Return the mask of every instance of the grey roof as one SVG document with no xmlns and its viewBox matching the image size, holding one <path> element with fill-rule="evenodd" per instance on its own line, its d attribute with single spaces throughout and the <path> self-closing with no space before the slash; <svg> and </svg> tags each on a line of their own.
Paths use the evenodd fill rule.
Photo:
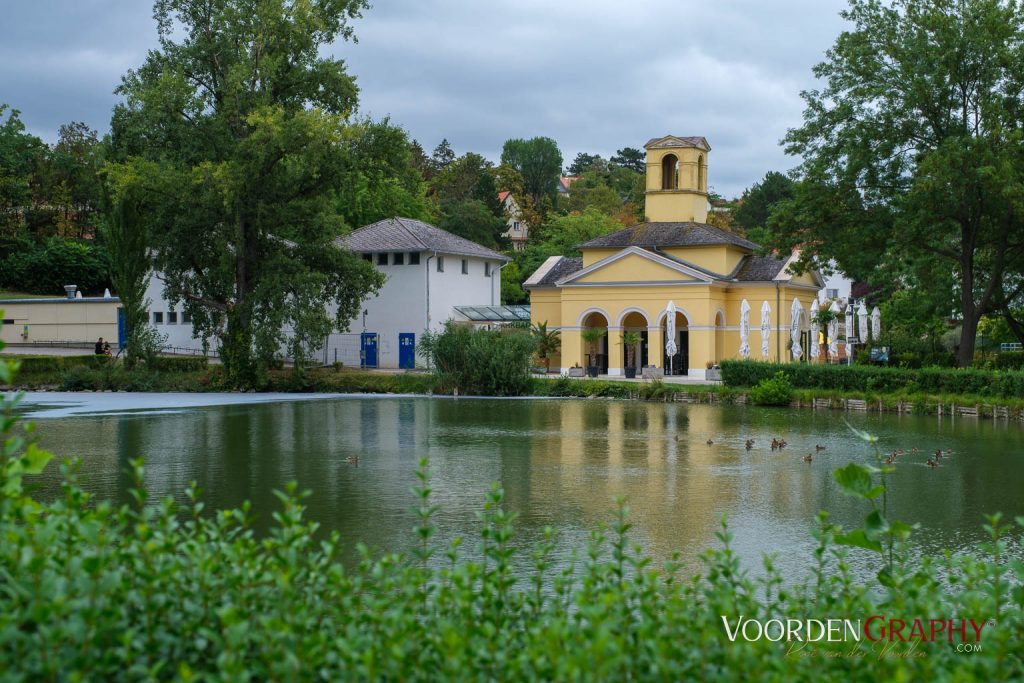
<svg viewBox="0 0 1024 683">
<path fill-rule="evenodd" d="M 750 250 L 758 249 L 758 245 L 732 233 L 707 224 L 692 222 L 649 222 L 635 225 L 613 233 L 599 237 L 580 245 L 581 248 L 623 248 L 631 246 L 650 248 L 658 248 L 682 246 L 703 246 L 729 244 Z"/>
<path fill-rule="evenodd" d="M 771 281 L 780 274 L 789 259 L 780 259 L 770 256 L 747 256 L 737 271 L 734 279 L 738 281 Z"/>
<path fill-rule="evenodd" d="M 476 322 L 521 322 L 530 320 L 530 305 L 508 305 L 506 306 L 455 306 L 454 309 L 469 320 Z"/>
<path fill-rule="evenodd" d="M 575 273 L 583 268 L 583 259 L 579 257 L 563 257 L 538 281 L 530 285 L 533 286 L 552 286 L 557 282 Z"/>
<path fill-rule="evenodd" d="M 465 255 L 504 261 L 510 260 L 506 256 L 468 240 L 421 221 L 413 219 L 396 217 L 379 221 L 360 228 L 336 241 L 355 252 L 426 251 L 433 251 L 445 254 Z"/>
<path fill-rule="evenodd" d="M 680 136 L 668 135 L 649 139 L 644 145 L 645 149 L 653 146 L 664 141 L 672 140 L 674 145 L 675 140 L 680 141 L 686 145 L 695 147 L 704 146 L 710 148 L 705 137 L 701 136 Z"/>
</svg>

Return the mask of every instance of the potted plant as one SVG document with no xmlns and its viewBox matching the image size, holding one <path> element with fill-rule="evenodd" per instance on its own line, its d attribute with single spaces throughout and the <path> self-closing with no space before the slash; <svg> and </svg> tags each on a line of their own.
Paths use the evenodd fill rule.
<svg viewBox="0 0 1024 683">
<path fill-rule="evenodd" d="M 833 321 L 837 319 L 838 315 L 827 306 L 820 308 L 814 320 L 819 326 L 823 333 L 825 363 L 832 363 L 829 352 L 829 324 Z"/>
<path fill-rule="evenodd" d="M 568 377 L 576 377 L 580 378 L 584 377 L 584 370 L 578 363 L 570 367 L 568 371 Z"/>
<path fill-rule="evenodd" d="M 544 371 L 546 375 L 550 370 L 550 355 L 557 352 L 560 348 L 560 332 L 557 330 L 548 331 L 546 321 L 535 325 L 531 329 L 531 335 L 536 346 L 536 354 L 544 363 Z"/>
<path fill-rule="evenodd" d="M 621 343 L 625 346 L 626 354 L 626 358 L 625 377 L 631 379 L 636 377 L 637 370 L 636 365 L 636 350 L 641 341 L 640 335 L 634 331 L 624 331 L 621 336 Z"/>
<path fill-rule="evenodd" d="M 588 343 L 590 352 L 588 355 L 588 363 L 587 372 L 590 377 L 598 377 L 600 367 L 597 364 L 597 345 L 600 341 L 608 333 L 605 328 L 594 328 L 585 328 L 581 334 L 583 340 Z"/>
<path fill-rule="evenodd" d="M 720 369 L 718 365 L 712 362 L 708 362 L 706 365 L 706 372 L 705 379 L 712 381 L 721 381 L 721 373 Z"/>
</svg>

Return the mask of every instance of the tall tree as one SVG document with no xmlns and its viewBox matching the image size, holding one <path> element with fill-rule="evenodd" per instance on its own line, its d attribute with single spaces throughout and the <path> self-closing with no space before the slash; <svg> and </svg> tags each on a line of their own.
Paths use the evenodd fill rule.
<svg viewBox="0 0 1024 683">
<path fill-rule="evenodd" d="M 285 343 L 296 358 L 356 316 L 364 298 L 381 285 L 381 277 L 362 259 L 333 245 L 346 226 L 338 207 L 338 189 L 347 177 L 346 118 L 357 104 L 357 88 L 341 60 L 323 55 L 325 47 L 353 35 L 350 23 L 366 6 L 365 0 L 321 0 L 313 3 L 282 0 L 158 0 L 154 7 L 159 43 L 139 69 L 127 72 L 118 91 L 126 100 L 114 110 L 112 153 L 121 161 L 108 169 L 118 201 L 132 187 L 152 210 L 153 251 L 171 301 L 182 301 L 200 337 L 219 336 L 222 361 L 230 379 L 243 386 L 257 383 Z"/>
<path fill-rule="evenodd" d="M 10 108 L 4 104 L 0 104 L 0 234 L 12 237 L 22 233 L 26 227 L 25 215 L 32 203 L 33 183 L 37 166 L 47 153 L 46 145 L 38 138 L 27 133 L 18 111 Z M 6 111 L 6 120 L 3 118 Z"/>
<path fill-rule="evenodd" d="M 994 0 L 896 0 L 888 7 L 876 0 L 853 0 L 842 16 L 851 23 L 815 70 L 825 87 L 802 94 L 806 103 L 803 126 L 790 131 L 785 139 L 787 151 L 804 157 L 800 169 L 807 186 L 837 197 L 851 212 L 838 221 L 850 229 L 837 237 L 835 227 L 815 219 L 820 212 L 837 211 L 806 191 L 790 202 L 804 203 L 804 209 L 787 206 L 782 214 L 800 217 L 800 222 L 776 220 L 778 243 L 806 245 L 808 257 L 833 258 L 840 264 L 869 252 L 880 263 L 930 260 L 934 267 L 954 273 L 958 281 L 957 308 L 963 323 L 958 365 L 967 366 L 973 357 L 978 322 L 995 304 L 1004 279 L 1024 266 L 1024 210 L 1024 160 L 1020 154 L 1024 116 L 1021 94 L 1024 89 L 1024 15 L 1018 2 Z M 929 277 L 915 282 L 918 287 L 930 287 Z"/>
<path fill-rule="evenodd" d="M 763 179 L 744 191 L 740 202 L 733 213 L 733 219 L 740 228 L 747 232 L 759 228 L 765 228 L 768 224 L 768 218 L 773 207 L 781 201 L 791 199 L 794 194 L 794 182 L 784 174 L 774 171 L 769 171 Z"/>
<path fill-rule="evenodd" d="M 592 171 L 604 172 L 608 166 L 608 162 L 599 155 L 594 155 L 582 152 L 580 152 L 566 170 L 567 174 L 571 176 L 576 176 L 581 175 L 585 172 Z"/>
<path fill-rule="evenodd" d="M 432 178 L 430 185 L 431 192 L 442 207 L 447 204 L 475 200 L 484 203 L 495 216 L 501 216 L 501 208 L 497 198 L 498 192 L 493 171 L 493 163 L 478 154 L 470 152 L 452 161 Z"/>
<path fill-rule="evenodd" d="M 532 197 L 535 205 L 540 206 L 545 197 L 550 202 L 554 201 L 557 191 L 557 185 L 562 166 L 562 155 L 553 139 L 546 137 L 536 137 L 528 140 L 520 139 L 510 139 L 505 142 L 501 157 L 501 164 L 510 166 L 521 174 L 525 192 Z"/>
<path fill-rule="evenodd" d="M 442 206 L 442 217 L 437 227 L 489 248 L 499 249 L 507 245 L 502 235 L 508 228 L 507 223 L 493 212 L 484 202 L 476 199 L 469 199 L 447 203 Z"/>
<path fill-rule="evenodd" d="M 456 156 L 448 140 L 445 137 L 437 146 L 432 153 L 431 162 L 431 166 L 434 174 L 444 170 L 455 160 Z"/>
<path fill-rule="evenodd" d="M 645 174 L 646 170 L 646 157 L 643 151 L 635 148 L 627 147 L 619 150 L 610 159 L 610 164 L 629 169 L 636 173 Z"/>
</svg>

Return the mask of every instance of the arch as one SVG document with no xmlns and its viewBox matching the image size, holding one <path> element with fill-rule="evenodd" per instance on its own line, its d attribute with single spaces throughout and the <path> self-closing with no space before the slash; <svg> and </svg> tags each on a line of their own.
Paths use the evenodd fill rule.
<svg viewBox="0 0 1024 683">
<path fill-rule="evenodd" d="M 611 316 L 602 308 L 598 307 L 591 307 L 583 311 L 578 318 L 577 322 L 577 326 L 582 327 L 584 326 L 584 322 L 591 314 L 596 313 L 602 315 L 605 320 L 605 326 L 610 325 Z"/>
<path fill-rule="evenodd" d="M 698 174 L 697 191 L 707 192 L 706 181 L 706 169 L 705 158 L 703 154 L 698 156 Z"/>
<path fill-rule="evenodd" d="M 714 357 L 716 364 L 724 359 L 725 349 L 725 315 L 723 310 L 717 309 L 715 317 L 714 342 Z"/>
<path fill-rule="evenodd" d="M 646 327 L 651 326 L 650 318 L 643 309 L 636 307 L 627 307 L 621 311 L 617 320 L 616 326 L 621 327 L 623 326 L 623 322 L 628 315 L 632 313 L 636 313 L 642 316 L 646 323 Z"/>
<path fill-rule="evenodd" d="M 676 307 L 676 313 L 683 316 L 686 322 L 687 327 L 692 326 L 692 319 L 688 312 L 685 309 Z M 664 326 L 666 315 L 666 311 L 662 310 L 659 314 L 654 326 Z"/>
<path fill-rule="evenodd" d="M 673 154 L 666 154 L 662 159 L 662 190 L 669 190 L 679 189 L 679 165 L 678 158 Z"/>
</svg>

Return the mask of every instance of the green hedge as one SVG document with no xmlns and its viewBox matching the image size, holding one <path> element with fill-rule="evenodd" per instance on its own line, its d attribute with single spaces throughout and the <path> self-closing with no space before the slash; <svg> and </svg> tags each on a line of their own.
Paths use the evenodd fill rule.
<svg viewBox="0 0 1024 683">
<path fill-rule="evenodd" d="M 173 372 L 196 372 L 205 370 L 208 366 L 208 358 L 204 356 L 157 356 L 148 363 L 150 369 L 158 371 Z"/>
<path fill-rule="evenodd" d="M 755 361 L 722 361 L 721 367 L 723 382 L 729 387 L 751 387 L 781 371 L 794 388 L 871 392 L 911 392 L 961 394 L 1002 397 L 1024 397 L 1024 372 L 936 368 L 913 369 L 864 366 L 819 365 L 798 363 L 780 364 Z"/>
<path fill-rule="evenodd" d="M 20 372 L 27 375 L 34 374 L 62 372 L 73 367 L 100 367 L 112 363 L 112 359 L 105 356 L 90 355 L 60 356 L 41 355 L 37 356 L 16 356 L 11 359 L 20 362 Z"/>
<path fill-rule="evenodd" d="M 1008 369 L 1019 370 L 1024 369 L 1024 351 L 1017 351 L 1013 352 L 1004 352 L 995 354 L 990 363 L 997 369 Z"/>
</svg>

